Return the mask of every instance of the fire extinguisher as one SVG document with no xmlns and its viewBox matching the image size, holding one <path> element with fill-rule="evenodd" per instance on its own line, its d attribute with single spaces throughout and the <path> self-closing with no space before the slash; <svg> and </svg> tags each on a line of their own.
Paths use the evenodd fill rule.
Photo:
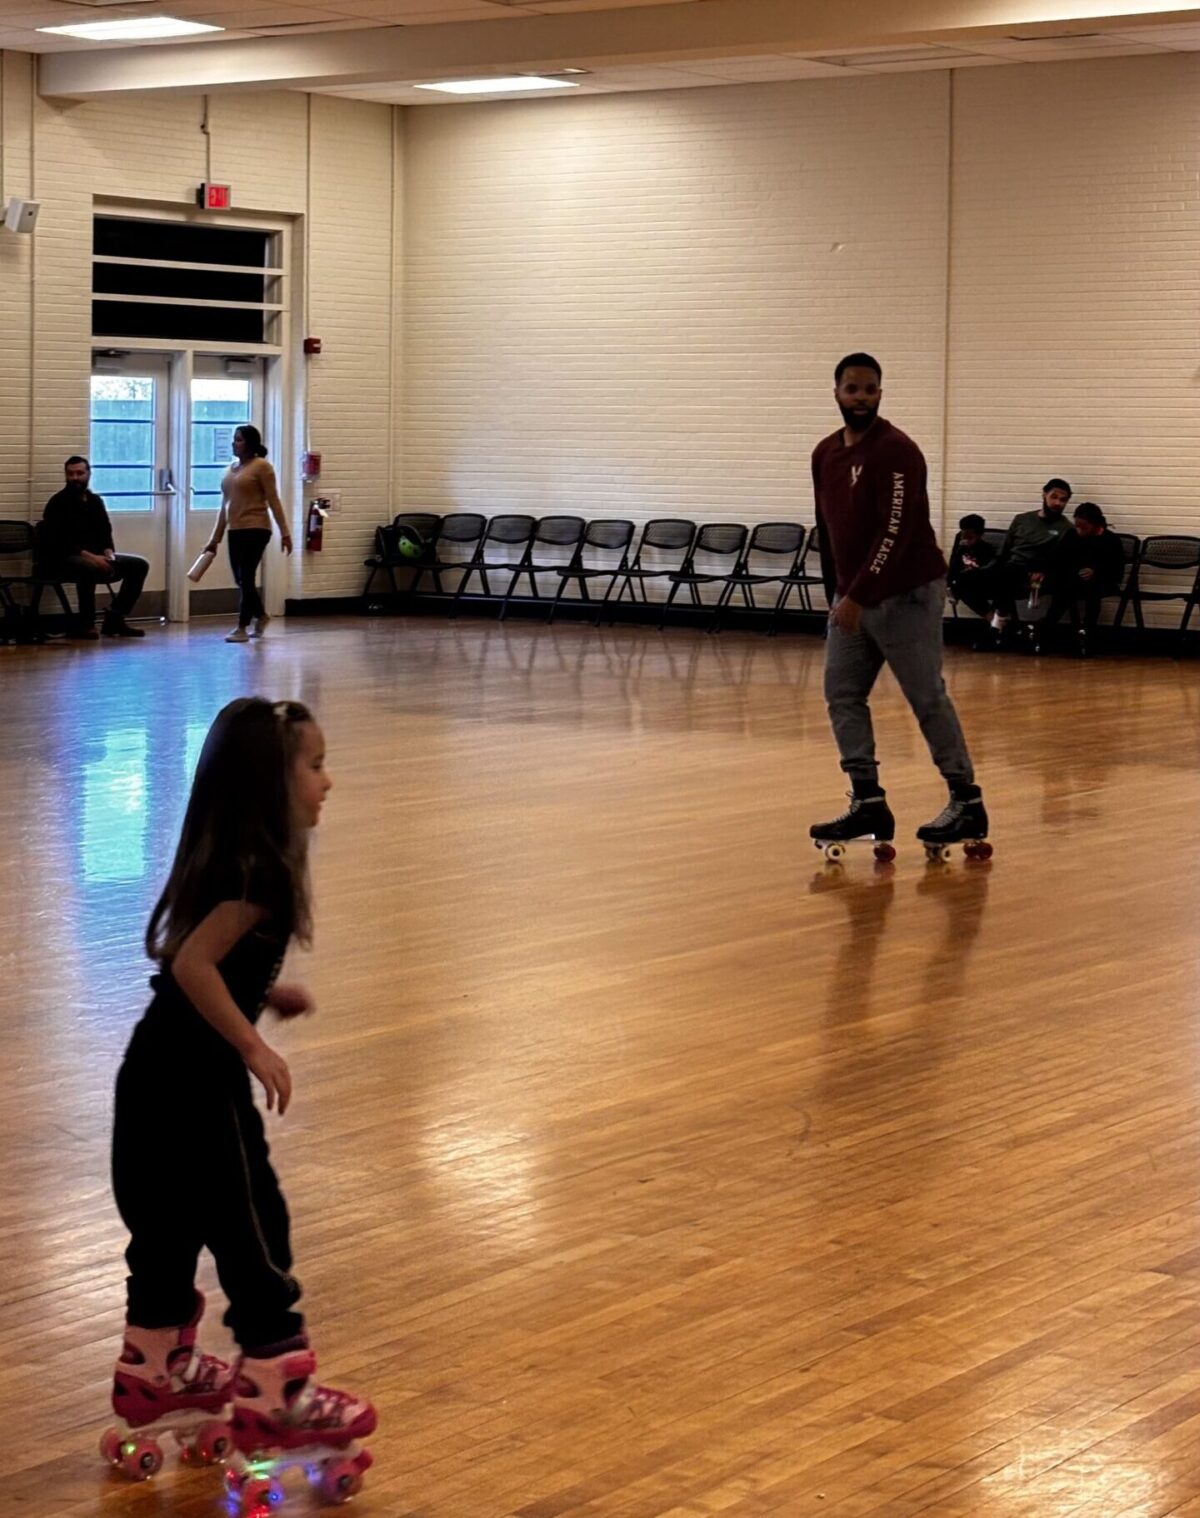
<svg viewBox="0 0 1200 1518">
<path fill-rule="evenodd" d="M 323 547 L 323 524 L 325 513 L 315 499 L 310 502 L 306 523 L 306 550 L 311 551 L 321 551 Z"/>
</svg>

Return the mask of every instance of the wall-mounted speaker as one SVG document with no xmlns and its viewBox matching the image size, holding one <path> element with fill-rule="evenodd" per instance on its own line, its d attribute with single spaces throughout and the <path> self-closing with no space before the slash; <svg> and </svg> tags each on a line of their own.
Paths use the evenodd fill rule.
<svg viewBox="0 0 1200 1518">
<path fill-rule="evenodd" d="M 30 234 L 34 231 L 40 207 L 40 202 L 14 198 L 9 201 L 5 209 L 3 225 L 7 230 L 21 234 Z"/>
</svg>

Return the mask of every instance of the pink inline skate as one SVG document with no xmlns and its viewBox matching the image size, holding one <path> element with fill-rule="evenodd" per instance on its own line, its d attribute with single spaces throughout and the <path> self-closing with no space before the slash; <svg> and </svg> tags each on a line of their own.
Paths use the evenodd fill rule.
<svg viewBox="0 0 1200 1518">
<path fill-rule="evenodd" d="M 306 1345 L 266 1359 L 242 1358 L 235 1371 L 232 1429 L 235 1450 L 226 1473 L 226 1488 L 239 1499 L 247 1518 L 265 1518 L 284 1498 L 281 1474 L 290 1467 L 303 1467 L 325 1502 L 339 1505 L 361 1489 L 363 1475 L 372 1462 L 370 1454 L 357 1443 L 376 1429 L 376 1413 L 371 1404 L 349 1394 L 316 1384 L 316 1354 Z"/>
<path fill-rule="evenodd" d="M 167 1432 L 175 1437 L 183 1460 L 209 1464 L 223 1461 L 234 1451 L 228 1416 L 233 1370 L 226 1362 L 195 1349 L 197 1328 L 204 1311 L 204 1297 L 197 1291 L 195 1311 L 189 1323 L 178 1327 L 151 1329 L 126 1324 L 123 1350 L 115 1365 L 112 1404 L 119 1422 L 105 1431 L 100 1443 L 102 1457 L 134 1480 L 144 1480 L 161 1469 L 164 1458 L 161 1437 Z"/>
</svg>

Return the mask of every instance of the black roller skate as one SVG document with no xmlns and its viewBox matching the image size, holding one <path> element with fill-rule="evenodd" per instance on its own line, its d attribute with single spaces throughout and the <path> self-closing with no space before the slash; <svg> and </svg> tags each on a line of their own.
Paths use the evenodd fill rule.
<svg viewBox="0 0 1200 1518">
<path fill-rule="evenodd" d="M 967 859 L 983 861 L 992 858 L 993 847 L 987 840 L 988 818 L 979 787 L 963 785 L 953 790 L 945 808 L 933 821 L 918 828 L 916 837 L 924 845 L 929 861 L 947 862 L 951 859 L 954 845 L 962 842 Z"/>
<path fill-rule="evenodd" d="M 825 823 L 814 824 L 810 829 L 810 836 L 829 862 L 837 862 L 844 857 L 847 847 L 853 843 L 871 843 L 876 860 L 885 863 L 890 862 L 897 857 L 893 842 L 895 834 L 895 820 L 881 790 L 872 795 L 864 796 L 849 792 L 850 807 L 840 817 Z"/>
</svg>

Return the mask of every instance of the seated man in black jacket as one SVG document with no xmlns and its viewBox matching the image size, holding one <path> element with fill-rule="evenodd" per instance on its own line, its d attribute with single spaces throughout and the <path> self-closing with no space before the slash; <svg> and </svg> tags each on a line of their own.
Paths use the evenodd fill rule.
<svg viewBox="0 0 1200 1518">
<path fill-rule="evenodd" d="M 45 508 L 38 538 L 39 559 L 46 572 L 61 580 L 76 583 L 79 610 L 77 622 L 68 629 L 71 636 L 94 641 L 99 636 L 95 627 L 95 586 L 100 583 L 121 585 L 104 620 L 103 631 L 107 636 L 140 638 L 145 633 L 126 622 L 140 595 L 150 565 L 140 556 L 116 553 L 111 524 L 102 498 L 90 491 L 91 466 L 86 458 L 72 455 L 65 463 L 66 487 L 50 499 Z"/>
<path fill-rule="evenodd" d="M 972 599 L 980 597 L 985 578 L 981 572 L 987 569 L 996 557 L 996 549 L 982 537 L 986 527 L 985 519 L 977 514 L 970 514 L 961 518 L 949 561 L 948 588 L 951 597 L 971 605 Z"/>
<path fill-rule="evenodd" d="M 1101 508 L 1093 502 L 1083 502 L 1075 509 L 1073 529 L 1066 533 L 1059 544 L 1050 575 L 1051 605 L 1043 624 L 1048 631 L 1070 610 L 1081 637 L 1081 649 L 1086 650 L 1086 639 L 1097 627 L 1103 598 L 1119 594 L 1125 571 L 1124 553 L 1120 539 L 1110 530 Z"/>
</svg>

